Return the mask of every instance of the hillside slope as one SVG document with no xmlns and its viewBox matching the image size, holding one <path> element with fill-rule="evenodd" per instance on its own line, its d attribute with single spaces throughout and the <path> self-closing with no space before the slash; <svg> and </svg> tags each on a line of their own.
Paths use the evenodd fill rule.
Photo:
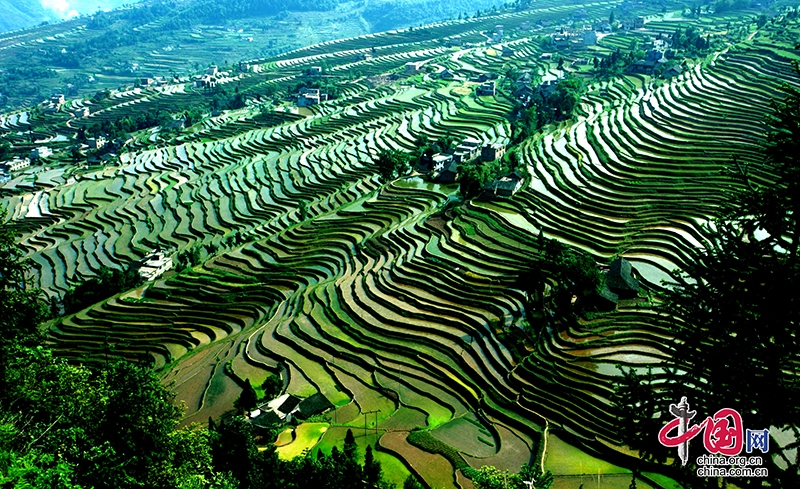
<svg viewBox="0 0 800 489">
<path fill-rule="evenodd" d="M 38 0 L 0 0 L 0 32 L 4 32 L 33 26 L 45 21 L 55 20 L 55 16 L 43 8 L 41 4 Z"/>
</svg>

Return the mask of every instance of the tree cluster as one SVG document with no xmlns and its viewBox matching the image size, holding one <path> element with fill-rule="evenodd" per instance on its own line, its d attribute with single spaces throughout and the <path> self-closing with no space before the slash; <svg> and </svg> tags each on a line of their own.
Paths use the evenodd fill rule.
<svg viewBox="0 0 800 489">
<path fill-rule="evenodd" d="M 132 289 L 144 282 L 135 267 L 129 267 L 123 270 L 102 267 L 98 272 L 97 277 L 84 281 L 66 292 L 62 301 L 66 314 L 71 314 L 104 300 L 114 295 Z"/>
<path fill-rule="evenodd" d="M 132 116 L 124 116 L 115 120 L 108 119 L 103 121 L 99 124 L 92 124 L 86 128 L 86 134 L 96 136 L 105 135 L 110 139 L 125 137 L 129 134 L 137 131 L 154 127 L 167 125 L 174 120 L 171 114 L 165 110 L 160 110 L 156 112 L 151 112 L 141 111 Z"/>
<path fill-rule="evenodd" d="M 412 156 L 401 150 L 393 150 L 385 149 L 380 151 L 373 161 L 383 182 L 386 182 L 407 174 L 411 171 L 411 166 Z"/>
</svg>

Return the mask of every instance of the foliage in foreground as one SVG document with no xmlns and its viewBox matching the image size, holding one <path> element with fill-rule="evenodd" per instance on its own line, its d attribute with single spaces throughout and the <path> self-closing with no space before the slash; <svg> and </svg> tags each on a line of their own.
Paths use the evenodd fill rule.
<svg viewBox="0 0 800 489">
<path fill-rule="evenodd" d="M 664 311 L 672 317 L 673 356 L 662 379 L 650 372 L 645 375 L 628 369 L 616 392 L 615 403 L 620 413 L 618 429 L 627 444 L 640 452 L 642 458 L 663 463 L 672 454 L 658 443 L 657 431 L 673 418 L 667 408 L 685 396 L 698 414 L 695 424 L 723 408 L 734 408 L 741 414 L 744 429 L 787 428 L 800 438 L 800 386 L 797 382 L 800 341 L 796 331 L 800 325 L 800 301 L 796 293 L 800 284 L 800 197 L 800 90 L 786 85 L 786 99 L 772 103 L 774 113 L 768 120 L 770 128 L 765 137 L 763 170 L 777 176 L 775 185 L 760 185 L 751 179 L 749 168 L 734 161 L 733 170 L 743 183 L 744 190 L 732 194 L 725 216 L 709 229 L 710 239 L 706 248 L 695 252 L 692 260 L 684 271 L 686 279 L 666 293 Z M 800 466 L 797 459 L 782 454 L 774 438 L 770 442 L 770 455 L 762 457 L 769 472 L 768 483 L 778 487 L 800 487 Z M 718 480 L 695 477 L 691 463 L 681 468 L 676 460 L 676 474 L 687 487 L 718 487 Z M 762 479 L 735 478 L 737 486 L 761 486 Z M 786 470 L 776 465 L 776 460 L 781 460 Z"/>
</svg>

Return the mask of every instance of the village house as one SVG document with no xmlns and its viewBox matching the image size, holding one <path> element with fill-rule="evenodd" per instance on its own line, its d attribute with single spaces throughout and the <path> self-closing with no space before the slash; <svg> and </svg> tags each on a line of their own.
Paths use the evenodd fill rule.
<svg viewBox="0 0 800 489">
<path fill-rule="evenodd" d="M 665 69 L 662 75 L 665 79 L 669 79 L 673 77 L 677 76 L 683 73 L 684 69 L 682 65 L 675 65 Z"/>
<path fill-rule="evenodd" d="M 29 158 L 23 158 L 15 157 L 14 159 L 0 163 L 0 169 L 6 173 L 16 172 L 25 168 L 29 167 L 31 162 Z"/>
<path fill-rule="evenodd" d="M 651 75 L 655 72 L 657 64 L 655 61 L 641 60 L 636 60 L 628 69 L 628 73 L 638 74 L 642 74 Z"/>
<path fill-rule="evenodd" d="M 39 159 L 43 159 L 48 157 L 52 155 L 52 151 L 50 148 L 42 146 L 34 149 L 31 152 L 30 159 L 32 160 Z"/>
<path fill-rule="evenodd" d="M 514 55 L 516 51 L 512 48 L 504 45 L 502 48 L 501 56 L 504 57 L 510 57 Z"/>
<path fill-rule="evenodd" d="M 595 31 L 591 30 L 584 30 L 582 34 L 583 44 L 585 46 L 591 46 L 596 45 L 597 41 L 597 35 Z"/>
<path fill-rule="evenodd" d="M 476 88 L 476 92 L 477 96 L 495 96 L 495 81 L 486 81 L 480 85 Z"/>
<path fill-rule="evenodd" d="M 452 46 L 461 46 L 462 44 L 462 37 L 457 35 L 452 37 L 448 40 L 449 45 Z"/>
<path fill-rule="evenodd" d="M 456 162 L 454 158 L 451 158 L 449 162 L 444 165 L 441 171 L 435 172 L 432 176 L 434 181 L 438 183 L 453 183 L 457 180 L 459 175 L 458 168 L 458 162 Z"/>
<path fill-rule="evenodd" d="M 204 74 L 211 76 L 214 76 L 218 74 L 219 70 L 217 66 L 215 65 L 211 65 L 205 70 Z"/>
<path fill-rule="evenodd" d="M 499 143 L 492 143 L 484 145 L 481 149 L 481 159 L 484 161 L 494 161 L 502 158 L 506 151 L 506 145 Z"/>
<path fill-rule="evenodd" d="M 433 170 L 435 172 L 440 172 L 444 170 L 445 165 L 449 164 L 453 160 L 453 156 L 450 154 L 446 154 L 438 153 L 433 155 L 431 159 Z"/>
<path fill-rule="evenodd" d="M 564 50 L 570 48 L 570 43 L 571 37 L 567 35 L 561 34 L 553 34 L 551 38 L 553 48 L 557 50 Z"/>
<path fill-rule="evenodd" d="M 105 138 L 101 137 L 94 138 L 90 138 L 85 141 L 89 149 L 96 150 L 101 149 L 105 147 L 106 142 Z"/>
<path fill-rule="evenodd" d="M 455 77 L 453 73 L 447 69 L 446 69 L 439 73 L 439 78 L 445 80 L 453 80 Z"/>
<path fill-rule="evenodd" d="M 488 198 L 507 198 L 511 197 L 520 190 L 524 181 L 524 177 L 517 172 L 513 172 L 508 175 L 504 176 L 486 184 L 483 189 L 482 196 Z"/>
<path fill-rule="evenodd" d="M 493 42 L 498 43 L 502 41 L 504 36 L 504 34 L 503 25 L 499 24 L 495 26 L 495 30 L 492 36 L 492 38 Z"/>
<path fill-rule="evenodd" d="M 82 107 L 74 112 L 73 115 L 74 118 L 85 118 L 89 116 L 89 109 L 86 107 Z"/>
<path fill-rule="evenodd" d="M 612 28 L 611 24 L 607 21 L 600 21 L 595 23 L 593 27 L 594 31 L 596 31 L 602 33 L 611 33 L 613 29 Z"/>
<path fill-rule="evenodd" d="M 629 261 L 623 258 L 619 258 L 610 263 L 610 268 L 606 274 L 605 281 L 609 289 L 623 299 L 629 299 L 637 297 L 640 288 L 638 280 L 633 275 L 635 270 Z"/>
<path fill-rule="evenodd" d="M 146 255 L 139 263 L 138 268 L 139 275 L 145 280 L 150 281 L 154 280 L 173 267 L 172 257 L 167 256 L 166 251 L 157 249 Z"/>
<path fill-rule="evenodd" d="M 405 69 L 405 73 L 409 75 L 416 74 L 420 72 L 426 61 L 414 61 L 412 62 L 408 62 L 404 64 Z"/>
<path fill-rule="evenodd" d="M 308 74 L 311 75 L 321 75 L 322 73 L 322 67 L 320 66 L 313 66 L 308 69 Z"/>
<path fill-rule="evenodd" d="M 308 88 L 304 88 L 299 91 L 298 95 L 297 104 L 298 107 L 307 107 L 315 105 L 328 100 L 328 94 L 320 93 L 319 89 Z"/>
<path fill-rule="evenodd" d="M 539 84 L 537 88 L 540 95 L 544 98 L 551 96 L 555 91 L 560 80 L 554 76 L 550 76 L 545 79 Z"/>
<path fill-rule="evenodd" d="M 287 393 L 266 403 L 262 403 L 255 409 L 247 414 L 247 420 L 256 428 L 268 430 L 286 423 L 290 423 L 295 419 L 304 420 L 334 408 L 333 404 L 321 393 L 317 393 L 307 398 L 303 399 Z"/>
</svg>

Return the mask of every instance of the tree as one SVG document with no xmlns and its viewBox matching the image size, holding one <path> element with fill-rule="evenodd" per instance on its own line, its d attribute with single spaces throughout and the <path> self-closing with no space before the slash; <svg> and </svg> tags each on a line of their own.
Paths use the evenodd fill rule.
<svg viewBox="0 0 800 489">
<path fill-rule="evenodd" d="M 528 465 L 522 466 L 519 474 L 514 474 L 507 471 L 501 471 L 493 466 L 486 465 L 478 469 L 466 469 L 465 473 L 472 481 L 478 489 L 527 489 L 528 485 L 525 482 L 533 481 L 533 486 L 537 489 L 549 489 L 552 484 L 554 479 L 552 475 L 549 471 L 542 473 L 540 468 Z"/>
<path fill-rule="evenodd" d="M 248 411 L 254 409 L 257 405 L 258 400 L 257 393 L 248 379 L 245 379 L 244 384 L 243 391 L 237 399 L 234 404 L 236 408 L 242 411 Z"/>
<path fill-rule="evenodd" d="M 33 346 L 39 341 L 38 324 L 48 317 L 48 307 L 39 289 L 33 288 L 26 275 L 29 267 L 22 248 L 16 243 L 14 233 L 5 222 L 6 210 L 0 208 L 0 398 L 5 390 L 5 370 L 16 349 L 23 346 Z"/>
<path fill-rule="evenodd" d="M 264 392 L 264 399 L 272 399 L 280 395 L 282 391 L 283 387 L 283 382 L 281 379 L 279 374 L 273 374 L 268 376 L 262 384 L 261 388 Z"/>
<path fill-rule="evenodd" d="M 409 475 L 405 480 L 403 485 L 403 489 L 425 489 L 425 486 L 417 480 L 417 478 L 413 475 Z"/>
<path fill-rule="evenodd" d="M 364 480 L 369 488 L 375 487 L 380 483 L 381 477 L 381 463 L 374 459 L 372 447 L 368 444 L 365 450 L 364 475 Z"/>
<path fill-rule="evenodd" d="M 254 435 L 252 426 L 241 417 L 234 417 L 218 426 L 211 438 L 211 453 L 214 467 L 218 473 L 230 473 L 240 489 L 248 489 L 255 486 L 260 480 L 262 458 L 255 443 Z"/>
<path fill-rule="evenodd" d="M 382 181 L 385 182 L 406 174 L 411 170 L 410 164 L 412 157 L 406 153 L 400 150 L 382 150 L 374 160 L 376 166 Z"/>
<path fill-rule="evenodd" d="M 460 185 L 459 189 L 464 198 L 472 198 L 478 196 L 483 188 L 494 176 L 493 168 L 494 168 L 493 162 L 484 162 L 482 163 L 461 165 L 460 170 Z"/>
</svg>

